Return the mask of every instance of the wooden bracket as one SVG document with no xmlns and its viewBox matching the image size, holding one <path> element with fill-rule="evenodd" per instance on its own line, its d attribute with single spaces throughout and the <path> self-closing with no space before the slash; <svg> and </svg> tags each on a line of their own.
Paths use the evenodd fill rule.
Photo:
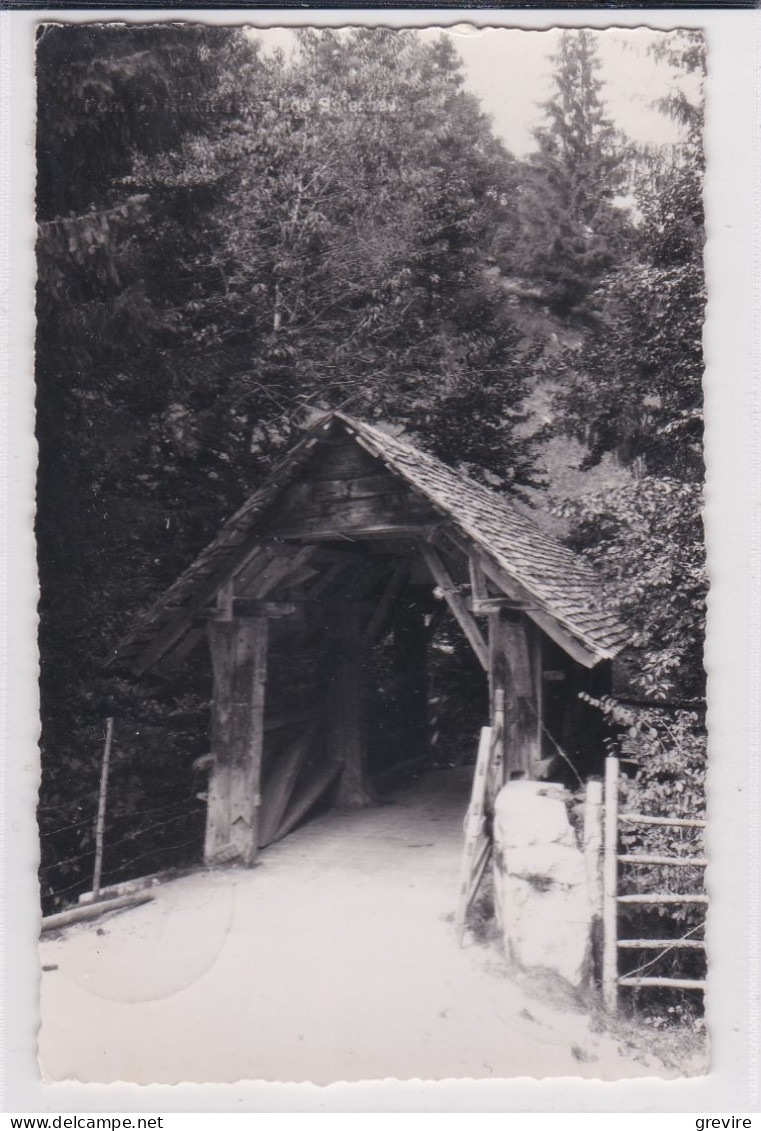
<svg viewBox="0 0 761 1131">
<path fill-rule="evenodd" d="M 524 604 L 530 619 L 571 657 L 586 668 L 593 668 L 605 656 L 593 651 L 578 639 L 548 612 L 541 609 L 532 594 L 501 567 L 489 559 L 483 551 L 475 550 L 479 564 L 485 576 L 495 584 L 510 600 Z M 449 542 L 467 556 L 474 551 L 467 538 L 446 527 L 443 532 Z"/>
<path fill-rule="evenodd" d="M 242 565 L 250 560 L 253 553 L 264 544 L 261 538 L 249 540 L 234 548 L 223 566 L 199 583 L 193 596 L 184 604 L 175 609 L 167 621 L 132 663 L 131 667 L 135 674 L 141 675 L 180 641 L 197 616 L 204 616 L 204 605 L 219 593 L 222 607 L 227 599 L 227 584 Z M 272 560 L 271 553 L 261 575 L 256 577 L 256 586 L 250 596 L 260 598 L 266 596 L 289 572 L 301 566 L 317 549 L 313 546 L 302 546 L 291 556 L 289 551 L 284 551 Z"/>
<path fill-rule="evenodd" d="M 476 554 L 472 552 L 468 554 L 468 561 L 473 611 L 478 611 L 477 607 L 490 599 L 490 595 L 488 591 L 486 578 L 481 567 L 479 560 Z"/>
<path fill-rule="evenodd" d="M 441 589 L 443 596 L 470 643 L 482 667 L 488 671 L 488 647 L 480 630 L 438 552 L 428 543 L 421 541 L 418 545 L 421 554 L 437 586 Z"/>
</svg>

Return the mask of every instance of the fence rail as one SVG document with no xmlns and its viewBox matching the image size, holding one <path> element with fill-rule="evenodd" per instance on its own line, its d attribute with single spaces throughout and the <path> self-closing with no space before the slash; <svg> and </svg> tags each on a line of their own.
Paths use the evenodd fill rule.
<svg viewBox="0 0 761 1131">
<path fill-rule="evenodd" d="M 621 853 L 618 848 L 621 823 L 689 828 L 704 828 L 707 823 L 703 819 L 666 818 L 637 813 L 622 813 L 619 809 L 619 759 L 608 757 L 605 768 L 603 842 L 603 889 L 602 896 L 603 942 L 602 975 L 604 1005 L 611 1013 L 617 1009 L 619 987 L 657 987 L 701 991 L 705 990 L 705 980 L 662 976 L 638 976 L 638 970 L 625 976 L 618 973 L 619 950 L 652 950 L 657 952 L 652 960 L 644 964 L 645 968 L 673 949 L 705 949 L 704 941 L 686 938 L 668 939 L 618 939 L 618 910 L 620 905 L 706 905 L 710 899 L 703 893 L 676 893 L 654 892 L 619 895 L 619 867 L 624 866 L 656 866 L 706 868 L 708 861 L 703 857 L 689 857 L 658 855 L 643 853 Z"/>
<path fill-rule="evenodd" d="M 654 825 L 680 827 L 703 828 L 706 826 L 706 821 L 699 819 L 673 818 L 665 818 L 633 813 L 621 813 L 618 820 L 622 821 L 644 825 Z M 618 763 L 618 759 L 609 759 L 609 761 Z M 618 776 L 618 769 L 615 774 Z"/>
</svg>

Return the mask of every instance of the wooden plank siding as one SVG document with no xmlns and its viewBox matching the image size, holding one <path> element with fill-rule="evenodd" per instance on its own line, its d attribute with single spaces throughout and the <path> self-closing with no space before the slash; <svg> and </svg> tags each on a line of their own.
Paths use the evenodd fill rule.
<svg viewBox="0 0 761 1131">
<path fill-rule="evenodd" d="M 310 460 L 307 476 L 286 488 L 281 494 L 276 512 L 263 524 L 262 533 L 268 536 L 326 538 L 343 535 L 356 535 L 364 530 L 390 533 L 399 528 L 423 526 L 439 521 L 438 512 L 407 484 L 348 436 L 337 442 L 325 442 Z"/>
<path fill-rule="evenodd" d="M 413 493 L 390 483 L 388 493 L 358 498 L 335 497 L 318 501 L 308 495 L 296 500 L 283 499 L 283 505 L 264 526 L 263 533 L 267 536 L 286 538 L 332 539 L 340 536 L 359 537 L 363 532 L 394 533 L 425 528 L 438 521 L 439 517 L 432 507 Z"/>
<path fill-rule="evenodd" d="M 325 437 L 310 459 L 306 475 L 311 481 L 351 479 L 383 472 L 387 470 L 382 461 L 371 455 L 351 438 L 344 434 L 338 434 L 333 437 Z"/>
</svg>

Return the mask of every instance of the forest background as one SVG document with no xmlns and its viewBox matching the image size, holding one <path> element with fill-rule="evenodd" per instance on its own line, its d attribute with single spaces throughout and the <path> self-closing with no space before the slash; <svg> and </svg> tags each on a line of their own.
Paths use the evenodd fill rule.
<svg viewBox="0 0 761 1131">
<path fill-rule="evenodd" d="M 265 52 L 261 41 L 234 29 L 200 26 L 100 26 L 44 27 L 38 41 L 38 517 L 42 734 L 41 887 L 45 907 L 61 905 L 89 886 L 103 719 L 117 718 L 106 868 L 107 881 L 190 861 L 200 849 L 203 814 L 191 765 L 208 744 L 208 672 L 200 656 L 176 683 L 132 681 L 103 667 L 121 633 L 182 570 L 317 413 L 336 406 L 396 430 L 497 489 L 508 491 L 598 566 L 636 634 L 619 698 L 598 704 L 617 727 L 619 748 L 637 764 L 629 786 L 652 811 L 699 813 L 704 805 L 705 736 L 702 649 L 706 584 L 701 519 L 703 253 L 701 79 L 706 54 L 700 32 L 664 33 L 653 54 L 672 82 L 659 110 L 679 124 L 679 142 L 651 147 L 628 139 L 608 113 L 594 32 L 563 32 L 552 65 L 550 93 L 531 153 L 520 159 L 508 152 L 468 87 L 450 38 L 432 42 L 402 31 L 298 32 L 295 53 Z"/>
</svg>

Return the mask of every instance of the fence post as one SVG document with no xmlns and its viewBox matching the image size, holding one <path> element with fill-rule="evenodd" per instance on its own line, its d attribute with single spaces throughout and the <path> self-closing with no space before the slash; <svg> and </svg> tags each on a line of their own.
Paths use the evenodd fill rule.
<svg viewBox="0 0 761 1131">
<path fill-rule="evenodd" d="M 591 778 L 586 781 L 583 815 L 583 849 L 590 913 L 590 937 L 592 957 L 593 978 L 601 977 L 601 940 L 603 905 L 602 890 L 603 830 L 603 794 L 602 783 L 599 779 Z"/>
<path fill-rule="evenodd" d="M 602 976 L 604 1005 L 607 1011 L 615 1012 L 617 1008 L 618 986 L 617 921 L 618 821 L 619 760 L 614 757 L 606 757 L 605 762 L 603 883 L 602 899 L 603 907 L 603 964 Z"/>
<path fill-rule="evenodd" d="M 108 718 L 106 722 L 106 732 L 101 771 L 95 839 L 95 858 L 93 878 L 93 903 L 99 899 L 103 857 L 103 849 L 107 792 L 108 775 L 113 732 L 113 718 Z"/>
</svg>

